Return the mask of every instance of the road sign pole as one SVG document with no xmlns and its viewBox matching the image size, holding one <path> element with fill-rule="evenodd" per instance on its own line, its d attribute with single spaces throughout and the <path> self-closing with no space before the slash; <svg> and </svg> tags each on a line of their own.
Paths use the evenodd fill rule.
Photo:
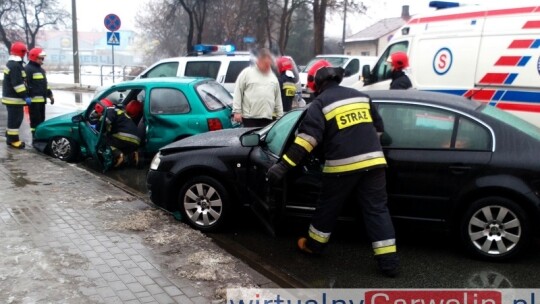
<svg viewBox="0 0 540 304">
<path fill-rule="evenodd" d="M 112 80 L 114 84 L 115 81 L 115 69 L 114 52 L 114 45 L 112 45 L 112 75 L 113 73 Z"/>
</svg>

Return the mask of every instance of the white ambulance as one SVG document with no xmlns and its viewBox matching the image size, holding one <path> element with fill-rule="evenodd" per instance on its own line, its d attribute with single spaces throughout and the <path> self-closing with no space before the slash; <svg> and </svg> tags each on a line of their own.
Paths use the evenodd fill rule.
<svg viewBox="0 0 540 304">
<path fill-rule="evenodd" d="M 394 52 L 403 51 L 408 52 L 410 64 L 409 75 L 415 89 L 462 95 L 509 111 L 535 124 L 540 126 L 540 2 L 508 1 L 503 4 L 473 5 L 461 5 L 452 2 L 432 1 L 429 5 L 438 9 L 424 16 L 415 16 L 397 32 L 371 71 L 367 66 L 363 68 L 364 83 L 355 86 L 361 90 L 388 89 L 390 81 L 390 66 L 386 59 Z"/>
</svg>

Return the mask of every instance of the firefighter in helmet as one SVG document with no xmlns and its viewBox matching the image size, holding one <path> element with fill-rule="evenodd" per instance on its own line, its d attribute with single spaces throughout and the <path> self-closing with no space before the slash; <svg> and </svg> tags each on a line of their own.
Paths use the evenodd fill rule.
<svg viewBox="0 0 540 304">
<path fill-rule="evenodd" d="M 300 250 L 310 254 L 319 254 L 327 244 L 343 205 L 348 199 L 354 197 L 356 202 L 360 204 L 367 233 L 371 241 L 378 267 L 384 275 L 392 277 L 397 275 L 399 263 L 396 248 L 395 233 L 387 205 L 386 180 L 385 173 L 386 161 L 380 143 L 379 136 L 383 131 L 383 122 L 368 96 L 354 89 L 339 86 L 344 74 L 344 69 L 332 67 L 330 63 L 321 59 L 309 69 L 307 86 L 315 92 L 315 98 L 309 107 L 298 129 L 298 133 L 293 143 L 279 161 L 268 170 L 267 177 L 272 184 L 283 178 L 287 171 L 299 165 L 304 157 L 318 147 L 324 156 L 325 162 L 323 168 L 322 187 L 316 209 L 309 228 L 307 237 L 300 238 L 297 243 Z"/>
<path fill-rule="evenodd" d="M 407 54 L 404 52 L 393 52 L 388 60 L 392 67 L 391 77 L 392 81 L 390 85 L 390 89 L 408 89 L 412 87 L 412 84 L 408 76 L 405 74 L 404 69 L 409 66 L 409 60 Z"/>
<path fill-rule="evenodd" d="M 105 119 L 105 126 L 106 140 L 113 153 L 114 159 L 114 167 L 117 167 L 123 164 L 129 156 L 136 166 L 138 163 L 139 159 L 137 150 L 141 141 L 137 134 L 137 127 L 135 124 L 123 109 L 114 108 L 114 104 L 108 99 L 106 98 L 101 100 L 101 103 L 96 103 L 94 110 L 98 119 Z M 96 126 L 100 126 L 99 122 Z"/>
<path fill-rule="evenodd" d="M 281 90 L 281 96 L 283 107 L 283 111 L 287 112 L 291 110 L 293 100 L 296 94 L 295 76 L 293 72 L 293 64 L 290 58 L 283 56 L 276 59 L 276 63 L 279 75 L 278 74 L 278 78 Z"/>
<path fill-rule="evenodd" d="M 30 98 L 31 96 L 32 103 L 29 107 L 30 127 L 31 127 L 32 135 L 34 135 L 36 127 L 45 120 L 45 108 L 46 100 L 48 97 L 53 105 L 54 103 L 54 99 L 53 94 L 48 85 L 45 71 L 42 67 L 46 54 L 42 48 L 33 48 L 28 54 L 29 63 L 24 67 L 27 75 L 27 81 Z"/>
<path fill-rule="evenodd" d="M 7 112 L 7 117 L 6 142 L 9 147 L 20 149 L 25 149 L 25 143 L 19 139 L 19 129 L 22 123 L 24 116 L 23 106 L 31 104 L 31 100 L 28 94 L 26 83 L 26 76 L 23 59 L 27 52 L 27 48 L 25 44 L 21 42 L 14 42 L 11 46 L 9 59 L 4 70 L 3 88 L 2 103 L 6 106 Z"/>
</svg>

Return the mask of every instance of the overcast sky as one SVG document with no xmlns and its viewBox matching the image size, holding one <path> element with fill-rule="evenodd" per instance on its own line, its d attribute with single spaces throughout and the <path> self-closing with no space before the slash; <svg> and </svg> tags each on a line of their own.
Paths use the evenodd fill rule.
<svg viewBox="0 0 540 304">
<path fill-rule="evenodd" d="M 108 14 L 112 13 L 117 14 L 122 20 L 121 30 L 136 30 L 136 22 L 135 17 L 140 9 L 143 8 L 145 3 L 152 1 L 164 1 L 162 0 L 77 0 L 78 27 L 79 31 L 88 31 L 92 30 L 101 31 L 106 31 L 104 24 L 104 17 Z M 347 30 L 348 34 L 353 34 L 374 23 L 383 18 L 398 17 L 401 15 L 401 9 L 403 5 L 409 5 L 411 15 L 419 14 L 431 11 L 428 5 L 431 0 L 365 0 L 364 2 L 368 8 L 367 14 L 348 14 Z M 326 36 L 341 37 L 343 23 L 342 14 L 334 14 L 327 17 L 327 25 Z M 467 3 L 496 2 L 504 0 L 461 0 L 460 3 Z M 71 12 L 71 0 L 59 0 L 65 5 L 65 9 Z M 513 3 L 528 2 L 532 2 L 527 0 L 513 0 Z"/>
</svg>

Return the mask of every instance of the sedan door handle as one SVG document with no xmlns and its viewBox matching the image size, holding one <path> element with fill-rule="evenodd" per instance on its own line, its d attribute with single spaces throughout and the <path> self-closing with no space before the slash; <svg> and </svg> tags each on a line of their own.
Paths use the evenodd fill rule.
<svg viewBox="0 0 540 304">
<path fill-rule="evenodd" d="M 450 171 L 454 174 L 462 174 L 466 173 L 466 172 L 471 170 L 472 168 L 471 166 L 461 165 L 453 165 L 449 167 Z"/>
</svg>

